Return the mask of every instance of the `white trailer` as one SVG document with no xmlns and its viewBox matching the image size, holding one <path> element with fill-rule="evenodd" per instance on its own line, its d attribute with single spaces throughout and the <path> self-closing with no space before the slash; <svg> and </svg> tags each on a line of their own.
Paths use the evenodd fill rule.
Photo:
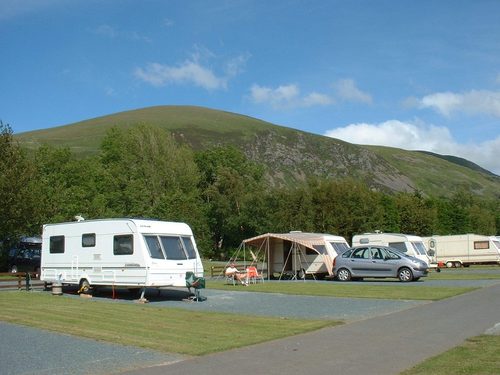
<svg viewBox="0 0 500 375">
<path fill-rule="evenodd" d="M 123 218 L 119 219 L 85 220 L 83 221 L 44 225 L 42 237 L 41 280 L 45 282 L 60 285 L 78 285 L 82 291 L 87 291 L 93 286 L 110 286 L 119 288 L 142 289 L 142 299 L 146 287 L 175 287 L 186 286 L 186 272 L 192 271 L 198 277 L 203 277 L 203 268 L 191 228 L 185 223 Z"/>
<path fill-rule="evenodd" d="M 419 236 L 404 234 L 375 232 L 377 233 L 367 233 L 354 235 L 352 241 L 352 245 L 355 246 L 367 244 L 378 244 L 392 247 L 404 253 L 422 260 L 427 263 L 430 267 L 434 267 L 432 260 L 427 254 L 427 250 L 424 244 L 423 239 Z"/>
<path fill-rule="evenodd" d="M 461 235 L 452 235 L 425 237 L 424 239 L 428 247 L 430 255 L 432 256 L 434 261 L 449 267 L 455 267 L 468 266 L 472 264 L 500 264 L 500 241 L 497 237 L 472 234 L 465 234 Z"/>
</svg>

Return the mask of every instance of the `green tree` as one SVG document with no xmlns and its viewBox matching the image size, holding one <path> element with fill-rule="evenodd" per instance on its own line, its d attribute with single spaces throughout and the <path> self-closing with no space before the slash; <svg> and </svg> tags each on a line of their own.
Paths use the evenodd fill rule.
<svg viewBox="0 0 500 375">
<path fill-rule="evenodd" d="M 100 185 L 103 176 L 103 172 L 96 158 L 76 159 L 68 148 L 58 148 L 50 146 L 41 146 L 34 155 L 34 162 L 36 169 L 36 185 L 32 188 L 37 197 L 37 205 L 33 208 L 34 216 L 40 225 L 44 223 L 66 221 L 72 220 L 76 215 L 80 215 L 88 219 L 106 216 L 106 207 Z"/>
<path fill-rule="evenodd" d="M 36 203 L 36 197 L 32 192 L 32 186 L 37 183 L 34 179 L 34 169 L 32 164 L 26 154 L 14 139 L 11 126 L 0 121 L 0 229 L 0 242 L 9 239 L 13 240 L 22 235 L 40 234 L 41 229 L 31 222 L 32 210 Z"/>
<path fill-rule="evenodd" d="M 383 222 L 383 215 L 376 193 L 372 192 L 363 184 L 354 180 L 346 179 L 347 180 L 335 181 L 330 180 L 317 182 L 312 187 L 312 201 L 315 212 L 314 226 L 316 231 L 341 235 L 348 240 L 356 233 L 364 232 L 374 230 L 380 228 Z"/>
<path fill-rule="evenodd" d="M 399 226 L 402 233 L 420 235 L 424 236 L 432 234 L 437 215 L 437 211 L 433 205 L 431 200 L 425 199 L 417 190 L 414 194 L 406 193 L 401 193 L 397 194 L 395 200 L 400 218 L 400 222 Z"/>
<path fill-rule="evenodd" d="M 200 244 L 206 242 L 207 233 L 204 209 L 198 188 L 199 180 L 199 174 L 192 151 L 186 147 L 179 146 L 170 134 L 159 128 L 145 125 L 141 125 L 125 131 L 114 128 L 107 134 L 101 145 L 101 161 L 102 167 L 105 172 L 102 184 L 103 192 L 109 213 L 118 216 L 148 217 L 166 220 L 187 222 L 195 231 Z"/>
<path fill-rule="evenodd" d="M 200 188 L 207 209 L 208 221 L 212 238 L 212 248 L 214 255 L 238 246 L 244 238 L 255 235 L 264 225 L 266 212 L 265 208 L 263 170 L 261 166 L 248 160 L 242 152 L 233 146 L 217 147 L 200 152 L 196 156 L 196 162 L 201 173 Z"/>
</svg>

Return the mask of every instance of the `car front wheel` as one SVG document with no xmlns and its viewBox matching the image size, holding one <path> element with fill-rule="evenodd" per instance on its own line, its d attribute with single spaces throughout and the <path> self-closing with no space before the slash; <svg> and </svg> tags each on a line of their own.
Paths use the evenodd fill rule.
<svg viewBox="0 0 500 375">
<path fill-rule="evenodd" d="M 408 282 L 413 280 L 413 275 L 412 271 L 408 268 L 406 267 L 402 267 L 398 272 L 398 277 L 401 282 Z"/>
<path fill-rule="evenodd" d="M 337 277 L 339 281 L 349 281 L 351 278 L 351 274 L 349 270 L 344 268 L 341 268 L 337 273 Z"/>
</svg>

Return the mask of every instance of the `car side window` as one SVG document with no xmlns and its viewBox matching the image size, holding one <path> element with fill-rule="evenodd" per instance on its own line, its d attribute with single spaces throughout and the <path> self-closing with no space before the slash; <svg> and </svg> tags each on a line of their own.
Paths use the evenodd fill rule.
<svg viewBox="0 0 500 375">
<path fill-rule="evenodd" d="M 384 257 L 382 251 L 383 249 L 376 247 L 372 247 L 370 250 L 372 260 L 373 259 L 384 259 Z"/>
<path fill-rule="evenodd" d="M 382 248 L 379 248 L 378 250 L 380 254 L 382 260 L 383 259 L 390 259 L 390 257 L 386 249 Z"/>
<path fill-rule="evenodd" d="M 387 251 L 387 258 L 385 259 L 401 259 L 401 257 L 395 253 L 391 251 Z"/>
<path fill-rule="evenodd" d="M 350 251 L 347 251 L 342 254 L 342 258 L 349 258 L 351 256 L 352 250 L 348 250 Z"/>
<path fill-rule="evenodd" d="M 369 258 L 369 255 L 368 248 L 357 248 L 352 254 L 352 258 L 362 259 L 365 258 Z"/>
</svg>

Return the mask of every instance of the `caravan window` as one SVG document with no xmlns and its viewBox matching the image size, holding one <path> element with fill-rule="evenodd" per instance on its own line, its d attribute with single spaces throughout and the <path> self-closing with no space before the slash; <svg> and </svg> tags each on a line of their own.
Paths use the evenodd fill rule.
<svg viewBox="0 0 500 375">
<path fill-rule="evenodd" d="M 50 241 L 49 252 L 52 253 L 64 253 L 65 247 L 65 237 L 63 236 L 52 236 L 50 237 Z"/>
<path fill-rule="evenodd" d="M 96 237 L 95 233 L 88 233 L 82 235 L 82 247 L 95 247 L 96 243 Z"/>
<path fill-rule="evenodd" d="M 426 255 L 426 250 L 424 245 L 422 242 L 418 241 L 419 242 L 411 242 L 411 243 L 417 254 Z"/>
<path fill-rule="evenodd" d="M 165 252 L 166 258 L 172 260 L 183 260 L 187 259 L 186 253 L 184 251 L 180 237 L 174 236 L 160 236 L 161 243 Z"/>
<path fill-rule="evenodd" d="M 405 242 L 389 242 L 388 245 L 390 247 L 392 247 L 400 251 L 401 252 L 406 253 L 407 251 L 406 245 Z"/>
<path fill-rule="evenodd" d="M 349 248 L 347 244 L 342 242 L 330 242 L 331 245 L 338 255 L 344 252 Z"/>
<path fill-rule="evenodd" d="M 308 248 L 306 248 L 306 255 L 317 255 L 317 253 L 321 254 L 325 254 L 326 253 L 326 249 L 325 245 L 313 245 L 313 247 L 317 252 L 314 251 Z"/>
<path fill-rule="evenodd" d="M 160 259 L 165 259 L 164 254 L 163 254 L 159 240 L 157 236 L 150 235 L 146 236 L 145 237 L 145 238 L 147 245 L 151 258 Z"/>
<path fill-rule="evenodd" d="M 113 254 L 116 255 L 129 255 L 133 254 L 133 235 L 116 235 L 114 237 Z"/>
<path fill-rule="evenodd" d="M 196 259 L 196 252 L 192 241 L 190 237 L 184 236 L 186 237 L 181 237 L 184 245 L 184 247 L 188 255 L 188 259 Z"/>
<path fill-rule="evenodd" d="M 489 249 L 489 241 L 474 241 L 474 248 L 475 250 L 480 249 Z"/>
</svg>

